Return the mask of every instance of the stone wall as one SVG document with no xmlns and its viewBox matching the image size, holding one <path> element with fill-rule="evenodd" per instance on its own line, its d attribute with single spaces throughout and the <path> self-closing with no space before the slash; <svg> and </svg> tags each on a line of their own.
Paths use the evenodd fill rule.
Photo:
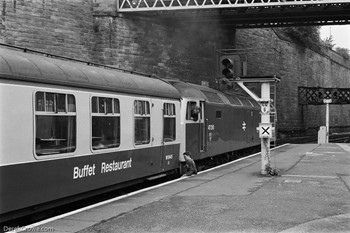
<svg viewBox="0 0 350 233">
<path fill-rule="evenodd" d="M 178 20 L 166 20 L 154 17 L 132 17 L 124 16 L 122 17 L 96 17 L 96 30 L 95 35 L 99 52 L 101 51 L 100 62 L 117 66 L 124 69 L 133 70 L 153 75 L 164 78 L 172 78 L 199 83 L 203 80 L 215 83 L 216 69 L 216 49 L 226 44 L 231 44 L 225 41 L 227 37 L 231 38 L 230 34 L 234 35 L 234 29 L 220 28 L 216 23 L 203 25 L 197 24 L 191 24 Z"/>
<path fill-rule="evenodd" d="M 298 105 L 298 91 L 297 87 L 301 86 L 306 87 L 345 88 L 350 88 L 350 61 L 345 59 L 333 51 L 326 49 L 315 51 L 284 40 L 279 40 L 278 45 L 280 52 L 279 60 L 276 64 L 279 70 L 279 74 L 283 79 L 277 94 L 281 97 L 277 104 L 279 111 L 279 126 L 281 130 L 293 135 L 308 133 L 308 134 L 317 133 L 318 127 L 325 124 L 325 106 Z M 330 105 L 330 122 L 331 132 L 337 132 L 350 131 L 350 105 Z"/>
<path fill-rule="evenodd" d="M 281 137 L 296 136 L 308 133 L 315 133 L 318 127 L 325 124 L 325 106 L 298 106 L 298 86 L 343 87 L 350 87 L 350 62 L 332 51 L 324 49 L 319 51 L 315 51 L 296 44 L 279 35 L 278 30 L 268 29 L 256 29 L 236 30 L 232 27 L 224 27 L 216 21 L 205 23 L 186 22 L 180 18 L 166 19 L 154 16 L 116 14 L 116 0 L 1 0 L 0 5 L 0 42 L 40 50 L 46 52 L 103 64 L 113 65 L 120 68 L 149 74 L 164 78 L 173 78 L 200 84 L 202 80 L 207 81 L 214 88 L 218 71 L 217 52 L 226 49 L 241 49 L 232 50 L 248 62 L 248 75 L 269 75 L 276 74 L 282 78 L 282 82 L 278 84 L 277 89 L 278 128 Z M 350 131 L 350 108 L 346 106 L 339 106 L 331 105 L 331 127 L 338 131 L 345 130 Z"/>
</svg>

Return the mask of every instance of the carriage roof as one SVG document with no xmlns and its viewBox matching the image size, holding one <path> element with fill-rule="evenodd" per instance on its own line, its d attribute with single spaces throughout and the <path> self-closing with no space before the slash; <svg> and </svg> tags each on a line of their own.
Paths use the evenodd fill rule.
<svg viewBox="0 0 350 233">
<path fill-rule="evenodd" d="M 67 60 L 61 58 L 59 59 L 50 57 L 50 55 L 40 54 L 36 54 L 29 52 L 24 52 L 17 49 L 0 48 L 0 78 L 5 79 L 58 85 L 62 85 L 72 87 L 79 87 L 134 94 L 158 97 L 180 99 L 178 91 L 172 85 L 165 81 L 157 78 L 136 74 L 111 67 L 98 67 L 94 64 Z"/>
</svg>

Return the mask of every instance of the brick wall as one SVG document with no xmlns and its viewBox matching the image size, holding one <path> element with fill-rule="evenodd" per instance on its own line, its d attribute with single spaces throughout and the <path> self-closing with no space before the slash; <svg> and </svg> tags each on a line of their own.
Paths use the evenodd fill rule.
<svg viewBox="0 0 350 233">
<path fill-rule="evenodd" d="M 346 87 L 350 87 L 350 62 L 333 52 L 328 50 L 317 52 L 288 41 L 272 29 L 259 29 L 235 30 L 231 27 L 224 27 L 217 22 L 205 23 L 199 23 L 187 22 L 179 19 L 164 19 L 153 16 L 149 16 L 121 14 L 116 14 L 116 1 L 108 0 L 0 0 L 0 42 L 37 49 L 47 52 L 104 64 L 114 65 L 120 68 L 151 74 L 164 78 L 173 78 L 200 84 L 201 80 L 209 82 L 211 86 L 215 86 L 215 79 L 217 75 L 217 50 L 239 48 L 242 57 L 248 61 L 248 75 L 267 75 L 276 74 L 283 78 L 277 89 L 278 125 L 281 137 L 316 132 L 314 128 L 324 125 L 325 106 L 298 106 L 297 86 Z M 350 107 L 346 106 L 331 106 L 331 126 L 339 128 L 349 126 Z"/>
<path fill-rule="evenodd" d="M 47 52 L 77 58 L 92 59 L 94 54 L 93 48 L 95 41 L 93 30 L 93 26 L 92 7 L 90 2 L 82 0 L 79 1 L 75 0 L 71 1 L 65 0 L 2 0 L 0 3 L 0 35 L 0 42 L 15 45 L 22 46 Z"/>
</svg>

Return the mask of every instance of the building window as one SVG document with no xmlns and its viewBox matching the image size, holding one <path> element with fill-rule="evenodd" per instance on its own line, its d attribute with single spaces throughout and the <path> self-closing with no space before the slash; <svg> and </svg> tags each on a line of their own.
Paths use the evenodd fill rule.
<svg viewBox="0 0 350 233">
<path fill-rule="evenodd" d="M 120 105 L 119 100 L 115 98 L 99 97 L 92 97 L 91 105 L 92 113 L 92 150 L 98 150 L 110 148 L 115 148 L 120 146 Z"/>
<path fill-rule="evenodd" d="M 220 111 L 216 111 L 216 118 L 221 119 L 222 117 L 222 112 Z"/>
<path fill-rule="evenodd" d="M 37 92 L 35 96 L 35 149 L 36 155 L 40 156 L 74 152 L 76 148 L 76 111 L 75 96 L 68 94 L 46 92 Z"/>
<path fill-rule="evenodd" d="M 168 142 L 175 141 L 176 137 L 176 119 L 175 108 L 175 104 L 168 103 L 164 103 L 164 108 L 163 113 L 164 121 L 163 140 L 164 142 Z"/>
<path fill-rule="evenodd" d="M 150 105 L 148 101 L 135 100 L 134 103 L 134 109 L 135 135 L 135 143 L 136 145 L 149 144 L 150 142 Z"/>
</svg>

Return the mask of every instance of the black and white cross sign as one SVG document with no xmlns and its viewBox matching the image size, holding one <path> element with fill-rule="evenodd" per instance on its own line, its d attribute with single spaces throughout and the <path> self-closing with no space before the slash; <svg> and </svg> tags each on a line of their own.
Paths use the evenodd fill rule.
<svg viewBox="0 0 350 233">
<path fill-rule="evenodd" d="M 272 138 L 272 124 L 270 123 L 260 123 L 259 126 L 259 137 L 262 138 Z"/>
</svg>

